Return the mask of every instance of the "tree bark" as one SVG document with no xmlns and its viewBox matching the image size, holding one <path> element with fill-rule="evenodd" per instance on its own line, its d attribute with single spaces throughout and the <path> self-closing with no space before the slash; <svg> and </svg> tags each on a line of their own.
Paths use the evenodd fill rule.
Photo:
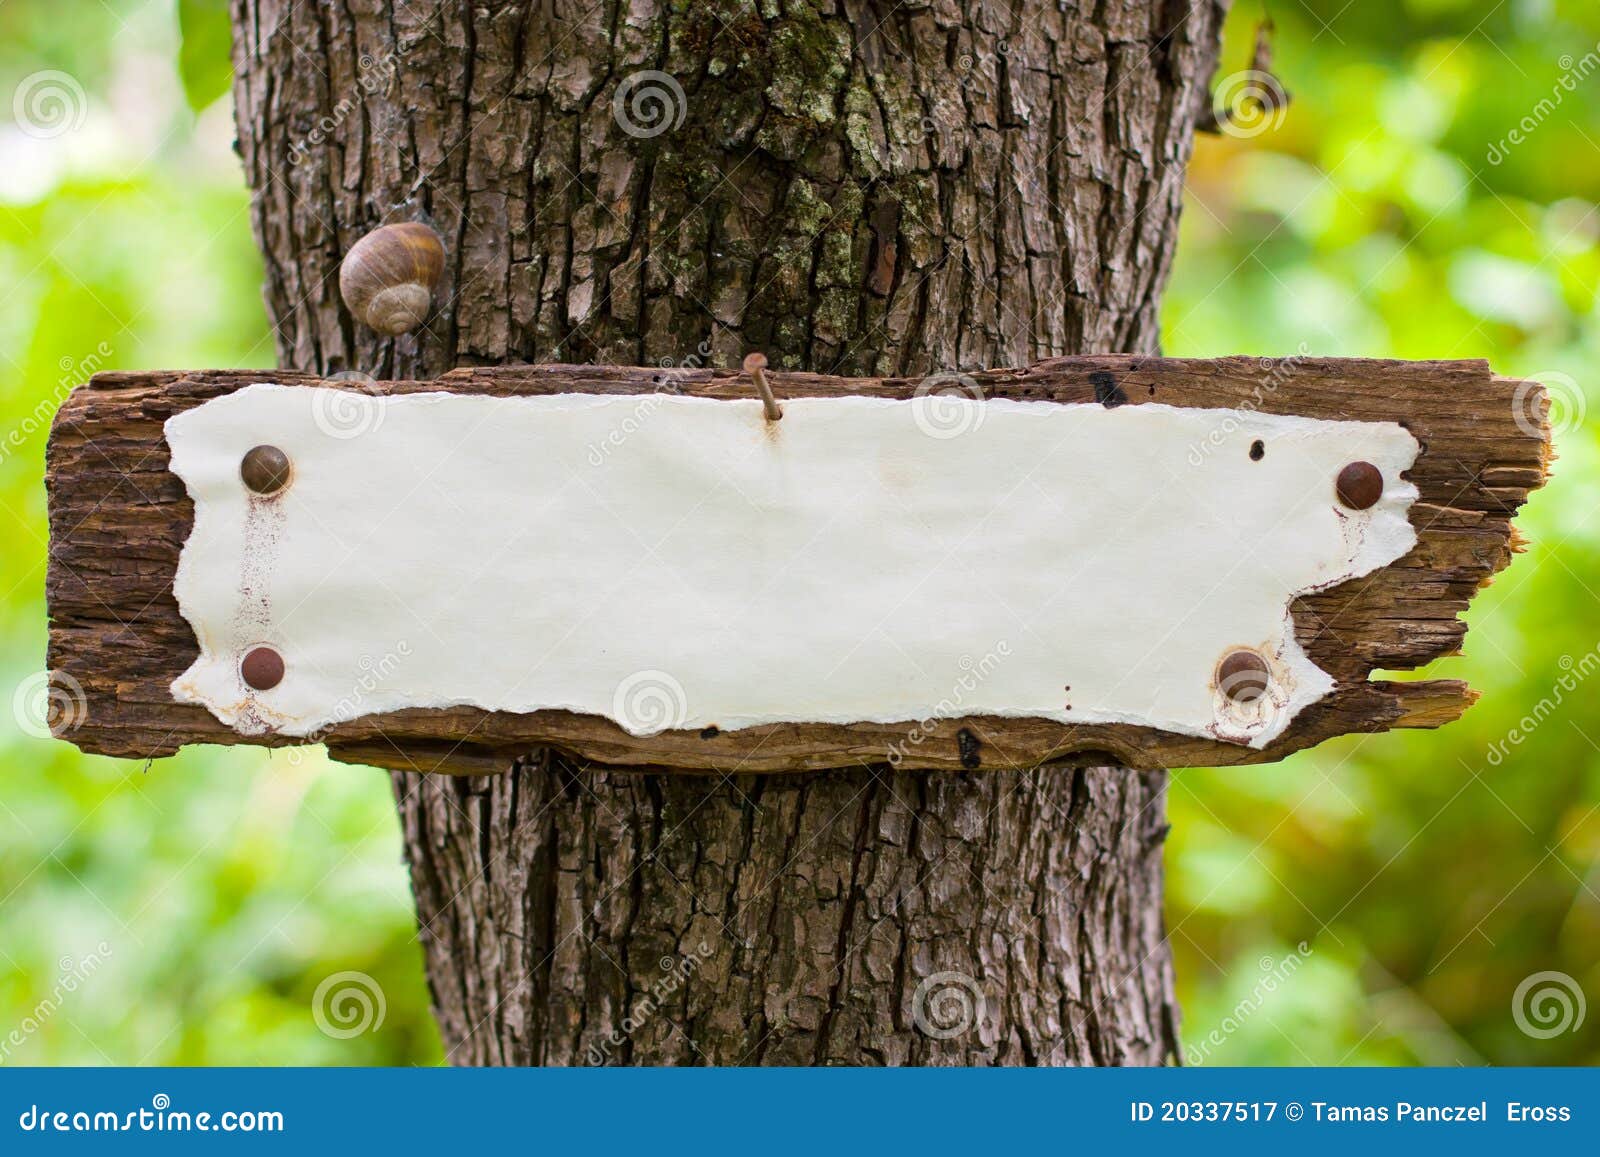
<svg viewBox="0 0 1600 1157">
<path fill-rule="evenodd" d="M 1184 166 L 1215 62 L 1225 0 L 983 1 L 885 4 L 821 0 L 475 4 L 234 0 L 236 96 L 240 143 L 283 368 L 426 379 L 457 366 L 536 361 L 730 365 L 760 349 L 776 368 L 923 376 L 1084 352 L 1155 352 L 1158 302 L 1174 248 Z M 1162 1063 L 1177 1055 L 1177 1012 L 1160 906 L 1165 775 L 1110 769 L 915 774 L 878 767 L 801 777 L 649 775 L 587 765 L 541 749 L 493 778 L 394 776 L 435 1008 L 454 1063 Z M 354 323 L 337 298 L 338 260 L 366 230 L 396 220 L 426 220 L 447 240 L 449 285 L 427 330 L 388 341 Z"/>
</svg>

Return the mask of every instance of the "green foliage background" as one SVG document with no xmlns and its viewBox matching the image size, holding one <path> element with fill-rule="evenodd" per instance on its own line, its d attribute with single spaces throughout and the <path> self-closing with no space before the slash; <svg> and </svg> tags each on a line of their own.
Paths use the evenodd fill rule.
<svg viewBox="0 0 1600 1157">
<path fill-rule="evenodd" d="M 1600 1008 L 1576 1028 L 1544 1039 L 1519 1031 L 1511 1004 L 1525 977 L 1556 970 L 1600 1001 L 1600 682 L 1558 689 L 1600 645 L 1600 456 L 1587 405 L 1600 341 L 1600 11 L 1588 0 L 1294 0 L 1274 6 L 1278 69 L 1296 100 L 1281 124 L 1262 136 L 1201 140 L 1165 324 L 1168 353 L 1490 358 L 1499 372 L 1545 379 L 1557 400 L 1559 465 L 1522 522 L 1532 548 L 1475 603 L 1467 654 L 1429 672 L 1469 678 L 1485 698 L 1462 722 L 1440 732 L 1347 739 L 1266 769 L 1178 772 L 1172 792 L 1168 914 L 1192 1059 L 1203 1064 L 1600 1062 Z M 149 766 L 91 757 L 37 736 L 0 704 L 0 1063 L 431 1063 L 440 1060 L 386 776 L 329 764 L 319 754 L 200 749 Z M 0 690 L 7 699 L 43 666 L 43 425 L 68 388 L 97 368 L 271 365 L 273 354 L 220 71 L 217 3 L 113 0 L 61 9 L 45 0 L 0 3 L 0 97 L 19 91 L 40 70 L 65 71 L 84 89 L 82 124 L 44 141 L 20 130 L 17 109 L 0 106 L 0 434 L 0 641 Z M 316 986 L 343 969 L 371 974 L 386 997 L 381 1027 L 346 1040 L 323 1033 L 311 1013 Z M 1247 3 L 1232 19 L 1222 76 L 1247 67 L 1255 8 Z M 1543 699 L 1542 722 L 1520 722 Z M 1506 142 L 1526 117 L 1523 144 Z"/>
</svg>

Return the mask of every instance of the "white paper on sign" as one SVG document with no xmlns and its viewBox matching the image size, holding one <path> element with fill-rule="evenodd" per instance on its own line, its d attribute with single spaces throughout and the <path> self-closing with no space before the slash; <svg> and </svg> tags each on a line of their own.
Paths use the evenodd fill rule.
<svg viewBox="0 0 1600 1157">
<path fill-rule="evenodd" d="M 195 524 L 181 554 L 175 593 L 202 653 L 171 689 L 242 732 L 307 736 L 357 716 L 410 708 L 468 705 L 513 713 L 555 708 L 610 717 L 632 733 L 781 722 L 898 722 L 983 715 L 1136 725 L 1263 746 L 1334 685 L 1294 641 L 1289 609 L 1294 596 L 1371 572 L 1401 557 L 1416 541 L 1407 515 L 1417 490 L 1400 479 L 1419 447 L 1401 426 L 1168 406 L 848 397 L 786 400 L 780 422 L 765 422 L 760 403 L 665 395 L 496 397 L 430 393 L 379 398 L 349 391 L 259 384 L 204 403 L 166 422 L 173 467 L 195 502 Z M 1271 666 L 1269 693 L 1246 705 L 1218 693 L 1216 664 L 1235 648 L 1254 648 Z M 264 442 L 287 452 L 293 482 L 270 499 L 251 494 L 240 481 L 241 456 Z M 1333 479 L 1356 459 L 1379 466 L 1386 489 L 1372 509 L 1352 512 L 1336 502 Z M 242 654 L 260 644 L 280 651 L 287 672 L 271 690 L 251 691 L 238 673 Z"/>
</svg>

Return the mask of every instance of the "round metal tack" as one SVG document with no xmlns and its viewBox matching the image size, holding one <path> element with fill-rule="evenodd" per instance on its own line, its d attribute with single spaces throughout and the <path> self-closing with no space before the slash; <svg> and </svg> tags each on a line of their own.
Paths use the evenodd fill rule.
<svg viewBox="0 0 1600 1157">
<path fill-rule="evenodd" d="M 245 453 L 241 461 L 240 476 L 245 486 L 254 493 L 264 496 L 274 494 L 286 488 L 291 480 L 292 466 L 287 454 L 278 447 L 264 444 L 254 447 Z"/>
<path fill-rule="evenodd" d="M 1252 703 L 1266 693 L 1270 683 L 1270 667 L 1257 652 L 1247 649 L 1237 649 L 1226 654 L 1219 663 L 1216 674 L 1218 687 L 1228 698 L 1241 703 Z"/>
<path fill-rule="evenodd" d="M 1362 460 L 1346 465 L 1340 472 L 1336 481 L 1336 493 L 1340 503 L 1351 509 L 1364 510 L 1374 506 L 1383 495 L 1384 481 L 1381 471 L 1373 464 Z"/>
<path fill-rule="evenodd" d="M 257 691 L 270 690 L 280 683 L 285 673 L 285 665 L 282 656 L 271 647 L 261 646 L 252 649 L 243 658 L 240 665 L 241 677 L 248 686 Z"/>
</svg>

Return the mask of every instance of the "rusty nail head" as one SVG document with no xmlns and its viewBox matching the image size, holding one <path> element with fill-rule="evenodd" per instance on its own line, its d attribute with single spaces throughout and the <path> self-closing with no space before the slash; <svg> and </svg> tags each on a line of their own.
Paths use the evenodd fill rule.
<svg viewBox="0 0 1600 1157">
<path fill-rule="evenodd" d="M 1229 698 L 1237 702 L 1250 703 L 1260 698 L 1267 690 L 1270 683 L 1270 668 L 1264 659 L 1254 651 L 1247 649 L 1237 649 L 1226 654 L 1218 665 L 1216 676 L 1219 689 Z"/>
<path fill-rule="evenodd" d="M 258 445 L 246 452 L 241 461 L 240 472 L 241 479 L 249 490 L 261 495 L 270 495 L 285 489 L 289 483 L 292 471 L 290 460 L 285 452 L 273 445 Z"/>
<path fill-rule="evenodd" d="M 284 660 L 278 652 L 271 647 L 259 646 L 249 651 L 240 663 L 240 673 L 245 683 L 254 690 L 263 691 L 270 690 L 281 682 L 285 672 Z"/>
<path fill-rule="evenodd" d="M 1384 489 L 1384 479 L 1378 468 L 1369 462 L 1359 461 L 1346 465 L 1339 473 L 1336 483 L 1336 493 L 1339 500 L 1346 507 L 1357 510 L 1365 510 L 1375 505 L 1381 497 Z"/>
</svg>

